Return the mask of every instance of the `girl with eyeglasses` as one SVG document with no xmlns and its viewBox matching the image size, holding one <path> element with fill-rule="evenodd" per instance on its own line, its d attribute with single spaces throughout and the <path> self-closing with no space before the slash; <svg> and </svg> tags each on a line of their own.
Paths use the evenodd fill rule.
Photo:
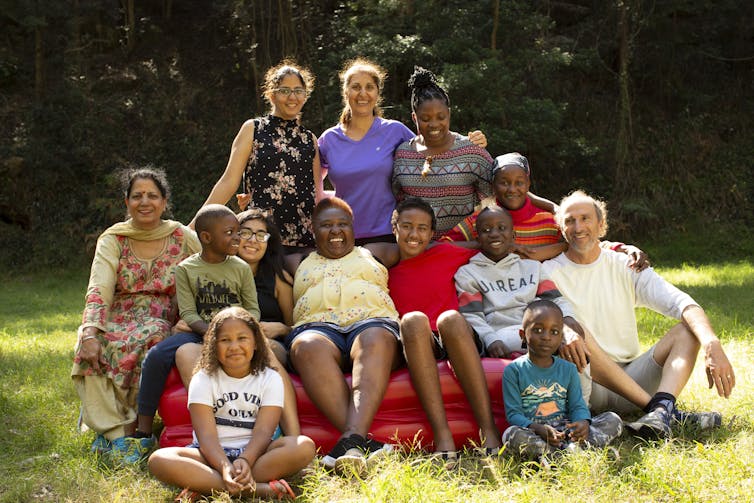
<svg viewBox="0 0 754 503">
<path fill-rule="evenodd" d="M 239 206 L 244 210 L 248 205 L 265 208 L 274 208 L 274 220 L 282 235 L 282 244 L 286 253 L 303 251 L 314 247 L 314 241 L 311 231 L 311 216 L 315 202 L 315 179 L 319 179 L 320 167 L 316 136 L 300 124 L 301 111 L 313 89 L 314 77 L 309 71 L 290 60 L 285 60 L 266 71 L 263 93 L 270 105 L 270 112 L 265 116 L 247 120 L 242 126 L 232 144 L 229 160 L 224 172 L 213 188 L 205 204 L 215 203 L 226 204 L 243 181 L 242 193 L 238 197 Z"/>
<path fill-rule="evenodd" d="M 283 252 L 280 233 L 271 215 L 258 208 L 253 208 L 238 214 L 241 242 L 237 255 L 249 264 L 254 274 L 261 315 L 261 326 L 277 359 L 285 366 L 287 359 L 287 353 L 282 343 L 283 338 L 291 331 L 293 306 L 293 278 L 283 267 Z"/>
</svg>

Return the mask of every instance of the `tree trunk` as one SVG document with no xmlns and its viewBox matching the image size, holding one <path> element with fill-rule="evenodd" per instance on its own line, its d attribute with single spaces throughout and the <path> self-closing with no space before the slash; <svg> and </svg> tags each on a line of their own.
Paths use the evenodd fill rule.
<svg viewBox="0 0 754 503">
<path fill-rule="evenodd" d="M 490 47 L 492 50 L 496 50 L 496 42 L 499 24 L 500 6 L 500 0 L 493 0 L 493 24 L 490 43 Z"/>
<path fill-rule="evenodd" d="M 291 0 L 278 0 L 278 31 L 281 42 L 282 56 L 286 57 L 291 56 L 295 56 L 297 51 L 297 44 L 295 28 L 292 17 L 292 11 Z"/>
<path fill-rule="evenodd" d="M 34 88 L 36 101 L 40 102 L 44 95 L 45 80 L 44 71 L 44 58 L 43 27 L 41 24 L 37 24 L 34 28 L 35 46 L 35 55 L 34 59 L 35 63 L 35 84 Z"/>
<path fill-rule="evenodd" d="M 166 21 L 170 20 L 172 16 L 172 0 L 163 0 L 163 16 Z"/>
<path fill-rule="evenodd" d="M 134 48 L 136 40 L 135 25 L 135 15 L 134 0 L 123 0 L 126 20 L 126 45 L 127 53 L 130 54 Z"/>
<path fill-rule="evenodd" d="M 71 41 L 68 52 L 70 52 L 73 63 L 78 71 L 82 72 L 83 50 L 81 40 L 81 16 L 79 0 L 73 0 L 73 15 L 71 21 Z"/>
<path fill-rule="evenodd" d="M 247 67 L 250 71 L 251 75 L 251 89 L 255 98 L 256 110 L 261 110 L 264 105 L 259 92 L 260 84 L 259 57 L 260 52 L 257 34 L 257 20 L 256 11 L 252 8 L 252 16 L 250 24 L 251 28 L 251 38 L 250 43 L 252 48 L 250 60 Z M 249 77 L 249 73 L 247 71 L 247 81 Z"/>
<path fill-rule="evenodd" d="M 631 182 L 634 178 L 633 168 L 629 160 L 629 156 L 633 141 L 629 67 L 631 62 L 630 7 L 627 0 L 618 0 L 619 13 L 618 34 L 619 41 L 618 62 L 619 104 L 618 117 L 618 131 L 616 140 L 615 163 L 615 174 L 614 183 L 618 193 L 626 194 L 627 190 L 632 186 Z"/>
</svg>

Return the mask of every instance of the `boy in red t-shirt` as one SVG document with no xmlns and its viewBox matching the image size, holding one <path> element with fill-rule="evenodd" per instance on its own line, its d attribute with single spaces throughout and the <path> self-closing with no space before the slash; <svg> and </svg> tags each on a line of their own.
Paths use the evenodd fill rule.
<svg viewBox="0 0 754 503">
<path fill-rule="evenodd" d="M 400 327 L 405 356 L 415 390 L 428 417 L 433 431 L 435 452 L 449 467 L 455 464 L 457 453 L 445 412 L 436 361 L 446 358 L 451 361 L 454 371 L 470 403 L 481 432 L 482 447 L 495 452 L 501 447 L 501 440 L 492 413 L 491 402 L 480 358 L 484 346 L 460 313 L 454 277 L 457 270 L 479 251 L 449 244 L 431 242 L 436 220 L 432 207 L 419 199 L 407 199 L 400 202 L 393 215 L 392 225 L 400 253 L 400 262 L 389 270 L 389 286 L 390 294 L 401 317 Z"/>
</svg>

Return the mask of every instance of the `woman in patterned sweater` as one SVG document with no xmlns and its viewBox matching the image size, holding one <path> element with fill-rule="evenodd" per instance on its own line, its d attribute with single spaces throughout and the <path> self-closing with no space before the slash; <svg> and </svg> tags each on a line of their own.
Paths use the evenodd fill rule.
<svg viewBox="0 0 754 503">
<path fill-rule="evenodd" d="M 399 201 L 406 197 L 418 197 L 431 205 L 437 217 L 437 228 L 432 238 L 437 239 L 474 211 L 482 199 L 492 194 L 491 182 L 493 159 L 486 150 L 471 143 L 468 138 L 450 130 L 450 107 L 449 98 L 445 90 L 437 84 L 435 77 L 431 72 L 420 67 L 416 67 L 409 81 L 411 91 L 412 117 L 417 127 L 418 136 L 400 145 L 395 153 L 392 182 L 393 192 Z"/>
</svg>

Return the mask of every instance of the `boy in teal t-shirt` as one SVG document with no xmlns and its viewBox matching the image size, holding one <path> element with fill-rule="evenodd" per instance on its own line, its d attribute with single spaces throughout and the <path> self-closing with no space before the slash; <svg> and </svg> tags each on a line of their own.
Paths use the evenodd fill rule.
<svg viewBox="0 0 754 503">
<path fill-rule="evenodd" d="M 520 334 L 522 341 L 528 348 L 528 353 L 511 362 L 505 369 L 503 379 L 503 390 L 506 418 L 511 426 L 505 430 L 502 438 L 507 450 L 526 459 L 535 459 L 564 448 L 573 443 L 579 443 L 594 447 L 604 447 L 622 433 L 622 419 L 616 414 L 609 411 L 592 418 L 583 398 L 577 370 L 574 364 L 554 356 L 562 342 L 563 314 L 556 304 L 548 300 L 536 300 L 528 305 L 524 313 Z"/>
</svg>

